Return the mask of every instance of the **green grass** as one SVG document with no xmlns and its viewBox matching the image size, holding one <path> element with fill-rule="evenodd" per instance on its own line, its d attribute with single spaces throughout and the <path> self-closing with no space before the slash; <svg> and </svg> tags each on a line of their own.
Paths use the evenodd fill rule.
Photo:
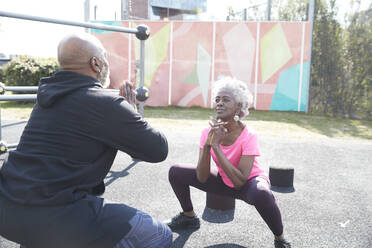
<svg viewBox="0 0 372 248">
<path fill-rule="evenodd" d="M 251 111 L 245 122 L 256 130 L 262 135 L 298 138 L 308 138 L 312 139 L 317 138 L 354 139 L 372 141 L 372 121 L 360 120 L 355 120 L 318 116 L 303 113 L 274 111 Z M 205 109 L 197 107 L 186 108 L 171 106 L 169 107 L 145 107 L 145 118 L 154 126 L 161 129 L 168 129 L 173 130 L 180 129 L 192 131 L 199 131 L 208 125 L 208 119 L 215 114 L 212 109 Z M 9 120 L 21 120 L 28 119 L 34 103 L 21 104 L 13 102 L 3 102 L 1 105 L 1 118 Z"/>
<path fill-rule="evenodd" d="M 252 110 L 245 121 L 247 124 L 257 130 L 260 134 L 274 136 L 305 138 L 318 138 L 323 137 L 348 139 L 352 138 L 372 140 L 372 121 L 360 120 L 354 120 L 328 117 L 311 115 L 306 113 L 274 111 L 256 111 Z M 172 128 L 175 123 L 178 128 L 182 127 L 187 129 L 203 127 L 206 126 L 210 116 L 214 115 L 213 109 L 204 109 L 197 107 L 186 108 L 171 106 L 169 107 L 145 107 L 145 117 L 155 123 L 158 123 L 160 127 Z"/>
<path fill-rule="evenodd" d="M 28 119 L 31 113 L 34 103 L 23 103 L 10 101 L 8 102 L 1 102 L 0 106 L 1 110 L 1 117 L 2 119 L 11 120 L 21 120 Z"/>
</svg>

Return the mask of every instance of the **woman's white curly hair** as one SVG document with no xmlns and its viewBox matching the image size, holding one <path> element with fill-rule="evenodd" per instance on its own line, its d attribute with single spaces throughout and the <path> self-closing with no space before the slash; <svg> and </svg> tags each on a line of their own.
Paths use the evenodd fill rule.
<svg viewBox="0 0 372 248">
<path fill-rule="evenodd" d="M 236 102 L 241 104 L 241 109 L 239 115 L 240 119 L 242 119 L 249 114 L 249 108 L 253 101 L 253 97 L 247 86 L 247 84 L 235 78 L 228 77 L 224 77 L 214 82 L 212 86 L 212 99 L 216 99 L 215 98 L 220 91 L 225 90 L 231 92 Z"/>
</svg>

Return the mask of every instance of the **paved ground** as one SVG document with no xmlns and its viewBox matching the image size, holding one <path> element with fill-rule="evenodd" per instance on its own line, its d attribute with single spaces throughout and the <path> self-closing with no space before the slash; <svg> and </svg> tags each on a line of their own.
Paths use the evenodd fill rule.
<svg viewBox="0 0 372 248">
<path fill-rule="evenodd" d="M 281 208 L 287 238 L 292 242 L 293 247 L 342 248 L 372 248 L 372 141 L 343 141 L 332 139 L 289 139 L 285 137 L 260 137 L 261 155 L 261 166 L 267 170 L 271 166 L 291 166 L 295 167 L 294 192 L 275 189 L 274 194 Z M 106 179 L 107 188 L 104 197 L 115 201 L 122 202 L 142 210 L 163 220 L 171 217 L 181 211 L 167 180 L 167 172 L 170 165 L 177 163 L 197 163 L 199 133 L 174 128 L 165 130 L 170 146 L 169 156 L 166 161 L 158 164 L 150 164 L 143 162 L 134 163 L 125 153 L 119 153 L 112 169 Z M 235 211 L 215 213 L 205 208 L 205 193 L 192 189 L 192 196 L 195 209 L 203 219 L 201 227 L 198 231 L 174 233 L 173 247 L 200 247 L 217 248 L 228 247 L 232 248 L 247 247 L 254 248 L 273 247 L 273 237 L 254 208 L 238 200 Z M 8 126 L 3 122 L 2 134 L 5 140 L 11 143 L 17 141 L 25 123 Z M 14 248 L 19 246 L 0 237 L 0 248 Z"/>
</svg>

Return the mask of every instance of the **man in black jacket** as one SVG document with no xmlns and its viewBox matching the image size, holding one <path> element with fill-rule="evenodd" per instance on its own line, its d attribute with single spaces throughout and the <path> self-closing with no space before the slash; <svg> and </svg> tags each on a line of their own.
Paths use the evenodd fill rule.
<svg viewBox="0 0 372 248">
<path fill-rule="evenodd" d="M 156 163 L 166 159 L 168 152 L 168 144 L 164 135 L 150 126 L 135 110 L 135 96 L 133 87 L 130 83 L 123 84 L 119 95 L 102 89 L 109 75 L 109 67 L 105 50 L 99 40 L 89 34 L 69 35 L 61 41 L 58 48 L 58 60 L 62 69 L 50 77 L 41 79 L 38 91 L 37 101 L 16 150 L 10 152 L 0 171 L 0 235 L 29 248 L 67 248 L 160 247 L 169 247 L 172 241 L 171 231 L 163 223 L 140 211 L 124 204 L 112 203 L 92 194 L 92 188 L 101 183 L 111 168 L 118 149 L 144 161 Z"/>
</svg>

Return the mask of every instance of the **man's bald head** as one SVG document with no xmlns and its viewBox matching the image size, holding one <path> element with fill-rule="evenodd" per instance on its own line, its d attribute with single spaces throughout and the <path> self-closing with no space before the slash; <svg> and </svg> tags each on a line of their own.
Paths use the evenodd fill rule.
<svg viewBox="0 0 372 248">
<path fill-rule="evenodd" d="M 105 50 L 103 46 L 99 40 L 95 37 L 91 35 L 87 34 L 72 34 L 74 35 L 69 35 L 62 39 L 58 46 L 58 60 L 60 65 L 63 70 L 78 70 L 85 69 L 89 68 L 89 64 L 92 57 L 96 57 L 102 60 L 105 56 Z"/>
</svg>

